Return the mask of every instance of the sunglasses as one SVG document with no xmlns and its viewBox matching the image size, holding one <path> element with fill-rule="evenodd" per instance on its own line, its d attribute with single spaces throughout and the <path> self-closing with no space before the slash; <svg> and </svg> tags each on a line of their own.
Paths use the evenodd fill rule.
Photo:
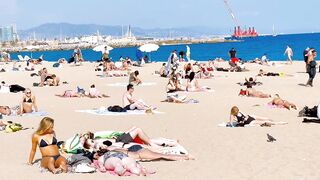
<svg viewBox="0 0 320 180">
<path fill-rule="evenodd" d="M 26 94 L 31 94 L 31 92 L 26 92 Z"/>
</svg>

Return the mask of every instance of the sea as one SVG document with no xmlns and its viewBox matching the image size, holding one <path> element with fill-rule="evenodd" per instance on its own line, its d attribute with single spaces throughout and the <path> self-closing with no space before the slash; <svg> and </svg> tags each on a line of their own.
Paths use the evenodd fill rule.
<svg viewBox="0 0 320 180">
<path fill-rule="evenodd" d="M 217 58 L 229 59 L 228 52 L 231 48 L 235 48 L 237 52 L 237 56 L 243 60 L 252 60 L 256 58 L 261 58 L 263 54 L 267 55 L 268 59 L 276 61 L 283 61 L 287 59 L 284 53 L 287 46 L 291 47 L 294 53 L 293 60 L 303 60 L 303 51 L 308 47 L 313 47 L 317 50 L 320 50 L 320 33 L 309 33 L 307 34 L 296 34 L 269 36 L 261 36 L 254 38 L 245 38 L 238 42 L 209 43 L 197 44 L 188 44 L 191 50 L 191 59 L 198 61 L 205 61 Z M 26 55 L 34 57 L 32 58 L 37 58 L 44 54 L 44 60 L 51 61 L 56 61 L 61 58 L 69 59 L 73 55 L 73 50 L 61 50 L 57 51 L 47 51 L 11 53 L 11 59 L 18 59 L 17 55 L 25 56 Z M 166 62 L 172 50 L 177 50 L 177 52 L 186 51 L 186 44 L 182 44 L 178 45 L 162 45 L 156 52 L 146 53 L 151 61 L 162 62 Z M 120 56 L 125 57 L 129 57 L 134 60 L 136 59 L 136 51 L 138 47 L 129 47 L 127 48 L 116 48 L 109 52 L 110 57 L 115 61 L 119 60 Z M 91 49 L 83 49 L 82 52 L 84 59 L 88 61 L 96 61 L 101 59 L 101 52 L 96 52 Z"/>
</svg>

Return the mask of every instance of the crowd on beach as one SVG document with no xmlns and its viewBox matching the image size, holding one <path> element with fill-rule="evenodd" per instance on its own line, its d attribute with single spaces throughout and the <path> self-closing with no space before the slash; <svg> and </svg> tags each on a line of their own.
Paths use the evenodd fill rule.
<svg viewBox="0 0 320 180">
<path fill-rule="evenodd" d="M 107 132 L 86 132 L 77 134 L 65 141 L 58 141 L 54 129 L 54 119 L 45 116 L 40 122 L 39 126 L 32 136 L 32 144 L 28 162 L 29 166 L 35 163 L 34 158 L 38 148 L 42 156 L 40 166 L 55 174 L 65 172 L 70 172 L 70 168 L 75 172 L 93 172 L 97 170 L 101 172 L 111 171 L 117 175 L 146 175 L 155 173 L 142 165 L 141 161 L 166 160 L 170 161 L 191 160 L 195 159 L 192 155 L 185 151 L 177 140 L 159 138 L 151 139 L 141 128 L 133 127 L 125 131 Z M 185 95 L 194 92 L 212 93 L 213 89 L 209 87 L 200 85 L 198 79 L 210 79 L 215 77 L 215 71 L 221 71 L 231 73 L 240 73 L 247 70 L 246 63 L 256 63 L 261 65 L 272 66 L 265 54 L 259 59 L 247 62 L 238 57 L 236 49 L 232 48 L 229 52 L 230 61 L 219 58 L 205 62 L 199 62 L 183 59 L 187 56 L 184 52 L 177 54 L 177 50 L 173 50 L 170 54 L 167 62 L 162 64 L 155 73 L 162 78 L 167 78 L 168 82 L 165 86 L 165 93 L 167 98 L 162 102 L 178 103 L 176 104 L 186 103 L 191 104 L 200 102 Z M 143 100 L 134 98 L 134 87 L 143 85 L 144 81 L 140 76 L 141 69 L 133 70 L 150 62 L 147 56 L 141 56 L 135 61 L 129 58 L 120 57 L 119 61 L 115 62 L 109 57 L 109 53 L 106 47 L 93 70 L 102 73 L 101 77 L 110 77 L 128 76 L 128 83 L 122 97 L 122 105 L 110 105 L 107 111 L 122 113 L 129 111 L 143 111 L 147 113 L 151 113 L 157 109 L 155 106 L 150 105 Z M 266 72 L 261 68 L 255 77 L 244 77 L 244 82 L 237 83 L 245 88 L 240 88 L 239 96 L 268 99 L 268 105 L 291 110 L 298 110 L 296 104 L 284 99 L 278 94 L 273 95 L 257 90 L 256 86 L 264 86 L 263 82 L 258 81 L 261 76 L 293 77 L 292 75 L 280 72 Z M 3 81 L 0 85 L 1 92 L 14 93 L 24 92 L 21 99 L 14 108 L 4 105 L 0 106 L 0 114 L 4 116 L 16 116 L 39 111 L 37 100 L 31 89 L 17 84 L 8 85 Z M 229 118 L 225 125 L 227 127 L 239 127 L 256 126 L 269 127 L 273 125 L 285 125 L 287 122 L 273 120 L 267 117 L 263 117 L 252 114 L 246 114 L 235 104 L 228 113 Z M 59 86 L 68 82 L 61 82 L 62 77 L 49 72 L 46 67 L 42 67 L 43 57 L 32 59 L 26 61 L 25 71 L 32 72 L 31 76 L 39 77 L 39 82 L 32 84 L 39 87 L 49 86 Z M 111 96 L 99 91 L 94 84 L 90 84 L 87 90 L 81 87 L 77 87 L 73 90 L 66 90 L 60 94 L 56 94 L 57 97 L 72 98 L 80 98 L 84 97 L 95 98 L 107 98 Z M 303 55 L 306 65 L 305 69 L 309 76 L 306 86 L 313 87 L 313 80 L 316 74 L 316 49 L 307 47 Z M 320 123 L 319 105 L 312 108 L 305 107 L 299 112 L 299 116 L 313 117 L 311 119 L 304 119 L 303 123 Z M 59 66 L 63 64 L 72 64 L 81 65 L 84 59 L 80 48 L 76 48 L 70 60 L 60 59 L 54 66 Z M 288 56 L 288 63 L 292 63 L 293 50 L 288 46 L 284 53 Z M 8 52 L 1 53 L 4 62 L 11 62 L 10 56 Z M 9 126 L 13 122 L 0 121 L 0 126 Z M 222 61 L 227 63 L 229 67 L 223 67 L 219 65 Z M 13 61 L 13 68 L 23 68 L 17 67 Z M 41 65 L 40 71 L 35 70 Z"/>
</svg>

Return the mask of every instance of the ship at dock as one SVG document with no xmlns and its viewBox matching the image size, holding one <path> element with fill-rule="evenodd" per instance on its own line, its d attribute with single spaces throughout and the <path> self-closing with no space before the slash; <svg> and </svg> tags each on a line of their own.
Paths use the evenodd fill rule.
<svg viewBox="0 0 320 180">
<path fill-rule="evenodd" d="M 258 33 L 255 28 L 255 27 L 244 28 L 242 29 L 239 22 L 234 13 L 228 1 L 229 0 L 224 0 L 224 4 L 225 4 L 228 11 L 232 18 L 232 19 L 236 25 L 234 28 L 234 31 L 232 35 L 230 36 L 225 37 L 225 40 L 240 40 L 248 38 L 253 38 L 258 37 Z"/>
</svg>

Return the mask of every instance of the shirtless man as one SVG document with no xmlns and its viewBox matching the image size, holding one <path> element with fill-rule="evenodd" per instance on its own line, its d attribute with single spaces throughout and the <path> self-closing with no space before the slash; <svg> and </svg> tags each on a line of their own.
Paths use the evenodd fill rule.
<svg viewBox="0 0 320 180">
<path fill-rule="evenodd" d="M 134 109 L 143 110 L 147 110 L 152 109 L 152 107 L 148 105 L 141 100 L 136 100 L 131 96 L 133 96 L 134 88 L 132 84 L 129 84 L 127 87 L 127 91 L 123 96 L 123 105 L 124 109 L 129 110 L 136 110 Z"/>
<path fill-rule="evenodd" d="M 288 60 L 289 62 L 288 63 L 292 64 L 292 61 L 293 51 L 288 45 L 287 47 L 284 54 L 287 54 Z"/>
</svg>

